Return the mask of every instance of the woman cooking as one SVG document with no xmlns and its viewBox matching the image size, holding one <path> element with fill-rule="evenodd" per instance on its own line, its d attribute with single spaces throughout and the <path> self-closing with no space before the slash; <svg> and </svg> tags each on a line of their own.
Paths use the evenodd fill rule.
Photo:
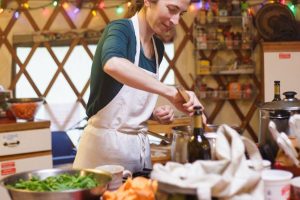
<svg viewBox="0 0 300 200">
<path fill-rule="evenodd" d="M 173 29 L 176 24 L 178 24 L 180 17 L 188 8 L 190 0 L 143 0 L 141 10 L 130 19 L 125 19 L 117 20 L 107 25 L 99 42 L 93 61 L 91 76 L 90 95 L 87 107 L 88 123 L 81 138 L 78 150 L 73 167 L 78 168 L 94 168 L 101 165 L 108 164 L 118 164 L 133 172 L 141 171 L 144 168 L 151 168 L 150 149 L 149 141 L 146 134 L 146 121 L 151 118 L 156 120 L 164 124 L 172 122 L 174 113 L 171 107 L 167 105 L 155 108 L 158 94 L 169 100 L 177 109 L 186 113 L 192 115 L 194 106 L 201 105 L 193 92 L 187 91 L 189 95 L 189 100 L 186 104 L 174 86 L 169 86 L 162 83 L 158 80 L 158 67 L 163 57 L 164 47 L 162 41 L 155 36 Z"/>
</svg>

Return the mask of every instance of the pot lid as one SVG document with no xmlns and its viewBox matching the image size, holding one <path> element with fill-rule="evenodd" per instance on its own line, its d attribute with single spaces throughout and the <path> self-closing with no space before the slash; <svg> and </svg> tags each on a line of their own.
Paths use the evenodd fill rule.
<svg viewBox="0 0 300 200">
<path fill-rule="evenodd" d="M 300 110 L 300 100 L 298 100 L 295 96 L 297 93 L 293 91 L 287 91 L 289 92 L 285 92 L 282 94 L 286 97 L 283 100 L 279 101 L 275 101 L 263 103 L 260 105 L 258 107 L 263 110 L 288 110 L 286 111 Z"/>
</svg>

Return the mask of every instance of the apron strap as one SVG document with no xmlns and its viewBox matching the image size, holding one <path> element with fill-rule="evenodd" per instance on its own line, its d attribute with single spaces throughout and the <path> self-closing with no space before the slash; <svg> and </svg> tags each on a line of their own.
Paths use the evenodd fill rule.
<svg viewBox="0 0 300 200">
<path fill-rule="evenodd" d="M 137 13 L 131 18 L 134 29 L 136 40 L 136 52 L 135 57 L 134 64 L 138 66 L 139 65 L 140 51 L 140 37 L 139 28 L 138 15 Z M 158 76 L 159 68 L 158 70 L 159 64 L 159 60 L 157 48 L 156 46 L 154 37 L 152 35 L 152 41 L 154 49 L 155 54 L 156 66 L 156 74 L 157 78 Z"/>
<path fill-rule="evenodd" d="M 137 12 L 131 19 L 133 24 L 136 40 L 136 52 L 135 57 L 134 64 L 138 66 L 139 65 L 140 51 L 140 37 L 139 28 L 138 17 Z"/>
</svg>

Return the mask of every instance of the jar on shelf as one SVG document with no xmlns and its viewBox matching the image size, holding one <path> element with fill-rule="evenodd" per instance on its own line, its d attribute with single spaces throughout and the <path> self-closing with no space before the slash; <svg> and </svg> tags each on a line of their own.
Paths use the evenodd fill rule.
<svg viewBox="0 0 300 200">
<path fill-rule="evenodd" d="M 228 97 L 228 91 L 226 90 L 225 89 L 223 86 L 219 86 L 218 91 L 218 98 L 221 99 L 227 99 Z"/>
<path fill-rule="evenodd" d="M 197 72 L 196 70 L 197 75 L 206 75 L 211 73 L 210 65 L 210 61 L 206 59 L 201 59 L 197 61 Z"/>
<path fill-rule="evenodd" d="M 224 47 L 225 39 L 224 40 L 223 30 L 220 28 L 218 28 L 217 31 L 217 39 L 219 48 L 220 48 Z"/>
<path fill-rule="evenodd" d="M 240 16 L 241 14 L 241 8 L 240 1 L 238 0 L 232 0 L 231 4 L 232 2 L 232 16 Z"/>
<path fill-rule="evenodd" d="M 232 49 L 233 47 L 233 42 L 232 35 L 229 31 L 225 33 L 225 40 L 226 48 L 228 49 Z"/>
<path fill-rule="evenodd" d="M 214 22 L 214 15 L 212 9 L 211 8 L 211 6 L 207 12 L 207 16 L 206 20 L 207 18 L 207 23 L 210 24 Z"/>
<path fill-rule="evenodd" d="M 220 23 L 227 23 L 228 21 L 228 17 L 227 19 L 228 15 L 227 4 L 227 0 L 221 0 L 219 1 L 218 14 L 218 18 Z"/>
<path fill-rule="evenodd" d="M 207 48 L 210 49 L 217 49 L 218 47 L 217 42 L 218 44 L 217 39 L 217 32 L 216 28 L 210 28 L 208 29 L 207 38 Z"/>
<path fill-rule="evenodd" d="M 238 32 L 234 33 L 233 34 L 233 48 L 237 49 L 240 48 L 241 36 L 242 35 Z"/>
<path fill-rule="evenodd" d="M 251 83 L 245 83 L 243 86 L 243 97 L 244 99 L 248 99 L 252 97 L 252 94 L 253 92 Z"/>
<path fill-rule="evenodd" d="M 201 25 L 205 25 L 206 23 L 206 10 L 203 8 L 202 7 L 199 11 L 199 22 Z"/>
<path fill-rule="evenodd" d="M 228 87 L 229 95 L 229 99 L 240 99 L 241 97 L 242 90 L 241 89 L 241 84 L 238 82 L 233 82 L 229 83 L 229 89 Z"/>
<path fill-rule="evenodd" d="M 201 83 L 201 84 L 199 88 L 199 98 L 202 99 L 206 98 L 208 96 L 206 95 L 207 89 L 207 85 L 205 83 Z"/>
<path fill-rule="evenodd" d="M 205 29 L 204 28 L 200 28 L 199 32 L 199 36 L 198 34 L 197 39 L 199 44 L 197 45 L 199 45 L 198 48 L 201 49 L 207 49 L 207 34 Z"/>
<path fill-rule="evenodd" d="M 241 38 L 241 48 L 244 49 L 250 49 L 251 47 L 251 40 L 250 33 L 248 28 L 244 29 L 246 30 L 243 30 Z"/>
</svg>

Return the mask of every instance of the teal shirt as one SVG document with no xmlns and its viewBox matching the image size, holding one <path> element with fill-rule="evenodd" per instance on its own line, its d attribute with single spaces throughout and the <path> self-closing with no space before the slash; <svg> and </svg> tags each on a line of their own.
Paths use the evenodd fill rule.
<svg viewBox="0 0 300 200">
<path fill-rule="evenodd" d="M 104 72 L 103 68 L 105 64 L 110 58 L 115 57 L 125 58 L 133 62 L 135 57 L 136 49 L 136 38 L 134 32 L 133 26 L 130 19 L 122 19 L 114 21 L 107 25 L 99 41 L 94 57 L 91 73 L 90 94 L 87 106 L 87 110 L 86 113 L 89 118 L 94 115 L 100 110 L 108 104 L 117 94 L 122 88 L 123 84 L 119 82 Z M 149 59 L 145 56 L 143 51 L 141 47 L 139 66 L 140 67 L 151 72 L 156 73 L 156 63 L 155 58 Z M 164 48 L 163 44 L 161 40 L 154 36 L 157 49 L 159 57 L 159 64 L 161 63 L 163 56 Z"/>
</svg>

